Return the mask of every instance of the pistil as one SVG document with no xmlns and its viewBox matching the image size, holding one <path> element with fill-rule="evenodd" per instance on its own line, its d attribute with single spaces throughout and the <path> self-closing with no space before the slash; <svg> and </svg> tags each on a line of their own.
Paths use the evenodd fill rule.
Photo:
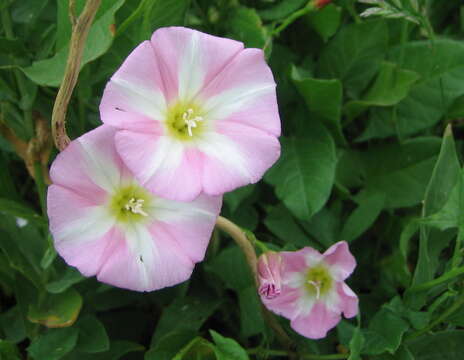
<svg viewBox="0 0 464 360">
<path fill-rule="evenodd" d="M 192 117 L 194 113 L 193 109 L 191 108 L 190 108 L 182 114 L 182 118 L 187 126 L 188 134 L 191 138 L 193 136 L 192 129 L 197 127 L 197 122 L 199 122 L 203 121 L 203 117 L 199 116 Z"/>
</svg>

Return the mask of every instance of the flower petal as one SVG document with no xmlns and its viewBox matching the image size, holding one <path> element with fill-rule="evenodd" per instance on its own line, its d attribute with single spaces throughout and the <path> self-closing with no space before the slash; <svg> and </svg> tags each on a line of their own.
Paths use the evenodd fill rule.
<svg viewBox="0 0 464 360">
<path fill-rule="evenodd" d="M 174 200 L 187 201 L 193 200 L 201 191 L 201 170 L 202 166 L 201 155 L 196 149 L 184 149 L 184 145 L 165 136 L 154 137 L 152 134 L 145 134 L 128 131 L 119 131 L 115 138 L 116 146 L 124 161 L 134 174 L 141 184 L 157 195 Z"/>
<path fill-rule="evenodd" d="M 238 54 L 198 96 L 203 105 L 206 117 L 214 121 L 235 121 L 264 131 L 275 136 L 280 136 L 280 121 L 275 90 L 275 82 L 271 71 L 264 59 L 263 51 L 259 49 L 245 49 Z"/>
<path fill-rule="evenodd" d="M 336 243 L 324 252 L 323 256 L 326 263 L 330 265 L 330 271 L 332 275 L 337 281 L 341 281 L 345 279 L 350 276 L 356 266 L 356 261 L 352 254 L 351 254 L 349 250 L 348 245 L 345 241 L 341 241 Z"/>
<path fill-rule="evenodd" d="M 265 296 L 261 296 L 261 299 L 266 308 L 281 316 L 285 317 L 289 319 L 293 318 L 295 313 L 299 310 L 297 308 L 298 300 L 301 295 L 299 289 L 293 289 L 284 286 L 279 296 L 277 296 L 271 299 L 267 299 Z"/>
<path fill-rule="evenodd" d="M 202 194 L 189 203 L 172 201 L 160 198 L 155 201 L 151 209 L 158 226 L 162 228 L 167 233 L 177 242 L 182 252 L 194 263 L 202 261 L 213 230 L 216 219 L 220 211 L 222 202 L 222 197 L 217 197 L 207 196 Z"/>
<path fill-rule="evenodd" d="M 169 27 L 158 29 L 152 36 L 151 41 L 158 59 L 161 72 L 163 76 L 166 94 L 168 101 L 178 97 L 182 100 L 186 101 L 190 100 L 224 68 L 243 48 L 243 44 L 234 40 L 212 36 L 198 31 L 181 27 Z"/>
<path fill-rule="evenodd" d="M 259 181 L 267 169 L 277 160 L 280 155 L 280 144 L 276 138 L 252 127 L 242 125 L 239 123 L 223 123 L 217 125 L 216 132 L 209 133 L 205 138 L 198 142 L 198 148 L 205 156 L 203 167 L 203 190 L 208 194 L 216 195 L 230 191 L 238 187 Z"/>
<path fill-rule="evenodd" d="M 312 308 L 309 314 L 305 316 L 298 316 L 291 320 L 291 326 L 295 331 L 304 336 L 313 339 L 319 339 L 324 338 L 329 330 L 336 326 L 341 319 L 340 313 L 329 310 L 323 303 L 319 301 Z"/>
<path fill-rule="evenodd" d="M 134 226 L 114 232 L 112 241 L 111 254 L 98 272 L 97 277 L 100 281 L 123 288 L 139 291 L 150 291 L 177 284 L 186 280 L 190 277 L 194 265 L 180 250 L 177 244 L 160 228 L 153 225 L 149 228 L 142 226 Z"/>
<path fill-rule="evenodd" d="M 164 118 L 166 110 L 166 100 L 164 96 L 164 89 L 156 57 L 152 46 L 149 41 L 145 41 L 132 51 L 121 66 L 113 76 L 105 88 L 100 107 L 101 116 L 103 122 L 120 128 L 138 130 L 157 131 L 154 119 L 159 121 Z"/>
<path fill-rule="evenodd" d="M 341 301 L 342 312 L 346 318 L 350 318 L 356 316 L 358 312 L 358 298 L 356 294 L 352 291 L 350 287 L 343 282 L 339 282 L 337 285 L 337 291 L 340 297 Z"/>
</svg>

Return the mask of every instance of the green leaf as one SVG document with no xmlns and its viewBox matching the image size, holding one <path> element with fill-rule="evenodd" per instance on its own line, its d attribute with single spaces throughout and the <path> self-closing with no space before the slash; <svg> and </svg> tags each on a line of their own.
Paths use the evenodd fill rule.
<svg viewBox="0 0 464 360">
<path fill-rule="evenodd" d="M 152 1 L 146 1 L 146 6 L 143 13 L 143 20 L 140 29 L 138 41 L 149 39 L 155 30 L 162 27 L 180 25 L 184 25 L 186 14 L 192 0 L 154 0 Z"/>
<path fill-rule="evenodd" d="M 232 213 L 236 211 L 243 202 L 252 194 L 256 187 L 255 183 L 250 185 L 244 186 L 237 189 L 224 195 L 224 202 L 228 205 L 230 210 Z"/>
<path fill-rule="evenodd" d="M 21 360 L 21 358 L 19 352 L 17 348 L 14 344 L 4 340 L 0 339 L 0 359 L 5 360 Z"/>
<path fill-rule="evenodd" d="M 262 304 L 257 292 L 255 284 L 254 284 L 238 291 L 238 296 L 240 312 L 240 323 L 241 327 L 240 330 L 244 337 L 249 337 L 254 335 L 263 334 L 265 326 L 262 314 L 261 309 Z"/>
<path fill-rule="evenodd" d="M 367 109 L 370 107 L 375 106 L 385 107 L 394 105 L 398 103 L 406 97 L 414 83 L 420 78 L 420 75 L 412 71 L 399 68 L 397 64 L 388 62 L 382 62 L 379 72 L 375 81 L 363 97 L 363 99 L 351 101 L 345 104 L 344 111 L 350 119 L 356 118 Z"/>
<path fill-rule="evenodd" d="M 157 344 L 148 351 L 145 355 L 144 360 L 172 360 L 176 354 L 194 338 L 196 337 L 197 333 L 196 331 L 186 330 L 182 330 L 180 331 L 174 331 L 167 334 L 160 339 Z"/>
<path fill-rule="evenodd" d="M 66 291 L 70 287 L 75 284 L 85 279 L 78 270 L 72 267 L 67 267 L 63 276 L 59 279 L 51 282 L 46 285 L 46 289 L 51 293 L 57 294 Z"/>
<path fill-rule="evenodd" d="M 408 323 L 395 313 L 383 307 L 372 319 L 369 324 L 368 330 L 364 333 L 366 340 L 363 353 L 370 355 L 380 354 L 387 351 L 393 355 L 401 343 L 402 337 L 409 327 Z"/>
<path fill-rule="evenodd" d="M 343 144 L 346 142 L 343 135 L 341 127 L 342 86 L 342 84 L 339 80 L 335 79 L 328 80 L 324 79 L 316 79 L 308 77 L 304 77 L 300 76 L 296 68 L 292 67 L 292 80 L 305 102 L 310 113 L 311 118 L 315 117 L 326 125 L 334 138 L 338 143 Z"/>
<path fill-rule="evenodd" d="M 249 358 L 246 351 L 233 339 L 224 337 L 218 333 L 213 330 L 210 330 L 210 333 L 216 345 L 215 352 L 218 360 L 248 360 Z"/>
<path fill-rule="evenodd" d="M 280 204 L 280 205 L 270 208 L 264 220 L 264 223 L 271 232 L 285 243 L 291 243 L 298 247 L 311 246 L 311 241 L 292 216 L 287 208 Z"/>
<path fill-rule="evenodd" d="M 237 246 L 231 246 L 221 251 L 217 256 L 213 258 L 207 266 L 207 269 L 218 276 L 222 280 L 223 280 L 227 288 L 239 291 L 253 284 L 253 282 L 248 265 L 242 252 Z"/>
<path fill-rule="evenodd" d="M 31 208 L 18 202 L 5 198 L 0 198 L 0 212 L 6 214 L 21 218 L 27 220 L 31 221 L 39 225 L 45 225 L 46 221 Z"/>
<path fill-rule="evenodd" d="M 416 359 L 405 345 L 401 345 L 399 349 L 394 353 L 394 355 L 388 354 L 384 354 L 371 358 L 374 360 L 416 360 Z"/>
<path fill-rule="evenodd" d="M 109 350 L 110 346 L 109 339 L 104 326 L 96 317 L 91 315 L 88 315 L 79 320 L 77 325 L 79 329 L 79 336 L 77 344 L 79 351 L 86 353 L 96 353 L 103 352 Z"/>
<path fill-rule="evenodd" d="M 254 9 L 240 6 L 231 10 L 228 21 L 228 28 L 230 28 L 230 37 L 245 43 L 246 47 L 263 48 L 267 38 L 266 32 L 260 18 Z"/>
<path fill-rule="evenodd" d="M 5 340 L 15 343 L 19 343 L 26 338 L 26 333 L 24 324 L 21 318 L 21 312 L 19 306 L 15 306 L 10 309 L 0 314 L 0 326 L 4 335 Z"/>
<path fill-rule="evenodd" d="M 357 208 L 350 214 L 343 227 L 340 235 L 340 239 L 350 242 L 354 240 L 364 233 L 374 222 L 376 220 L 384 206 L 385 200 L 385 194 L 381 193 L 377 194 L 373 193 L 368 197 L 363 197 Z"/>
<path fill-rule="evenodd" d="M 362 332 L 360 328 L 358 326 L 354 331 L 354 332 L 349 344 L 350 351 L 350 355 L 347 360 L 361 360 L 360 354 L 365 340 Z"/>
<path fill-rule="evenodd" d="M 27 349 L 29 355 L 36 360 L 57 360 L 62 358 L 74 348 L 77 342 L 79 330 L 75 326 L 62 329 L 51 329 L 46 332 L 35 339 Z"/>
<path fill-rule="evenodd" d="M 121 7 L 125 0 L 105 0 L 108 5 L 101 5 L 107 11 L 96 18 L 90 29 L 85 45 L 81 63 L 81 68 L 86 64 L 94 60 L 105 53 L 111 45 L 113 37 L 110 27 L 114 22 L 114 13 Z M 69 49 L 69 44 L 62 48 L 50 59 L 35 61 L 32 66 L 21 69 L 33 82 L 43 86 L 59 86 L 63 77 Z"/>
<path fill-rule="evenodd" d="M 176 298 L 169 306 L 165 308 L 158 322 L 152 341 L 152 347 L 160 341 L 162 337 L 171 332 L 182 330 L 198 330 L 201 326 L 214 312 L 218 307 L 220 303 L 220 299 L 215 298 L 204 297 L 194 297 Z"/>
<path fill-rule="evenodd" d="M 444 331 L 429 335 L 425 335 L 408 342 L 408 346 L 413 355 L 415 360 L 453 360 L 460 359 L 464 351 L 464 330 L 456 330 L 452 331 Z"/>
<path fill-rule="evenodd" d="M 360 193 L 356 198 L 358 203 L 362 201 L 360 197 L 368 197 L 375 193 L 385 193 L 385 208 L 395 208 L 413 206 L 419 204 L 424 198 L 425 191 L 431 175 L 436 160 L 436 156 L 439 152 L 440 142 L 439 138 L 424 138 L 411 139 L 401 144 L 384 145 L 370 148 L 368 152 L 364 153 L 362 157 L 365 164 L 366 174 L 366 181 L 365 190 Z"/>
<path fill-rule="evenodd" d="M 197 337 L 194 339 L 180 350 L 172 360 L 184 360 L 182 359 L 188 360 L 192 359 L 205 360 L 212 360 L 216 358 L 214 355 L 215 353 L 215 348 L 213 344 L 206 340 L 200 337 Z"/>
<path fill-rule="evenodd" d="M 426 190 L 423 204 L 422 215 L 424 217 L 436 213 L 443 208 L 460 176 L 460 166 L 456 151 L 453 135 L 449 125 L 445 131 L 439 155 Z M 421 227 L 419 249 L 419 257 L 417 263 L 412 285 L 417 285 L 423 282 L 431 280 L 435 269 L 430 265 L 431 259 L 429 251 L 429 230 L 422 225 Z M 447 237 L 440 237 L 444 242 Z"/>
<path fill-rule="evenodd" d="M 295 11 L 302 7 L 308 0 L 285 0 L 278 3 L 266 9 L 259 11 L 259 14 L 262 19 L 267 21 L 276 20 L 283 18 L 290 15 Z"/>
<path fill-rule="evenodd" d="M 456 41 L 448 39 L 437 39 L 432 43 L 425 41 L 410 42 L 401 47 L 394 48 L 389 56 L 390 60 L 398 62 L 402 69 L 410 70 L 419 74 L 421 78 L 411 89 L 408 96 L 397 105 L 395 113 L 392 109 L 384 110 L 377 110 L 372 116 L 368 126 L 359 139 L 363 140 L 388 137 L 397 134 L 402 137 L 409 136 L 436 124 L 447 114 L 448 109 L 452 107 L 455 100 L 464 94 L 464 66 L 462 62 L 464 55 L 464 44 L 460 41 Z"/>
<path fill-rule="evenodd" d="M 340 7 L 335 5 L 331 3 L 320 10 L 308 13 L 307 17 L 309 22 L 313 28 L 322 38 L 326 42 L 334 35 L 340 26 L 342 10 Z"/>
<path fill-rule="evenodd" d="M 317 73 L 318 77 L 342 80 L 347 92 L 350 97 L 358 97 L 361 92 L 368 84 L 372 78 L 378 71 L 380 63 L 384 57 L 387 46 L 388 38 L 388 29 L 383 20 L 379 21 L 368 21 L 357 24 L 350 24 L 343 27 L 329 42 L 322 52 L 318 62 L 318 69 Z"/>
<path fill-rule="evenodd" d="M 275 187 L 276 195 L 292 212 L 298 219 L 308 220 L 323 207 L 330 195 L 334 179 L 337 160 L 335 152 L 335 146 L 332 138 L 325 128 L 317 122 L 313 121 L 306 125 L 308 134 L 304 137 L 285 138 L 281 140 L 283 149 L 281 158 L 267 174 L 264 179 Z"/>
<path fill-rule="evenodd" d="M 58 294 L 48 294 L 41 307 L 35 304 L 31 304 L 28 315 L 28 317 L 31 322 L 38 323 L 51 328 L 62 327 L 68 327 L 74 324 L 80 312 L 82 305 L 82 297 L 77 291 L 71 288 L 66 291 Z"/>
</svg>

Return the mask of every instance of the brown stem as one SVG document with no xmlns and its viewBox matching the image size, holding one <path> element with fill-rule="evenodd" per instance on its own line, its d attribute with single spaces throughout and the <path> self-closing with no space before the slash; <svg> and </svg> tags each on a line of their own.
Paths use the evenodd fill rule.
<svg viewBox="0 0 464 360">
<path fill-rule="evenodd" d="M 35 172 L 34 165 L 36 162 L 40 163 L 45 183 L 50 184 L 50 179 L 48 173 L 48 169 L 47 165 L 51 150 L 51 141 L 47 121 L 36 114 L 34 117 L 36 118 L 36 126 L 35 130 L 36 136 L 27 143 L 16 136 L 13 131 L 6 126 L 1 120 L 0 123 L 0 133 L 13 147 L 18 156 L 23 160 L 30 176 L 35 179 Z"/>
<path fill-rule="evenodd" d="M 83 52 L 86 39 L 96 13 L 102 0 L 87 0 L 85 7 L 81 14 L 76 20 L 75 16 L 74 1 L 70 1 L 70 20 L 72 24 L 72 32 L 65 73 L 54 104 L 52 116 L 52 133 L 55 145 L 61 152 L 69 144 L 70 140 L 66 132 L 65 121 L 68 105 L 75 86 L 77 82 Z"/>
<path fill-rule="evenodd" d="M 256 288 L 259 288 L 259 281 L 257 271 L 257 259 L 255 249 L 243 231 L 235 224 L 229 220 L 221 216 L 219 216 L 216 221 L 216 227 L 230 235 L 240 248 L 244 254 L 247 262 L 252 274 Z M 277 336 L 279 342 L 289 350 L 293 349 L 293 342 L 280 325 L 273 314 L 271 313 L 261 303 L 261 310 L 264 318 L 267 323 L 273 330 Z"/>
</svg>

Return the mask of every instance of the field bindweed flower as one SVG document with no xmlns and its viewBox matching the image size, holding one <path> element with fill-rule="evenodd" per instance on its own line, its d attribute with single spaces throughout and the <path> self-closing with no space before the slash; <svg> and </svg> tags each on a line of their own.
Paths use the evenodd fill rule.
<svg viewBox="0 0 464 360">
<path fill-rule="evenodd" d="M 262 50 L 252 48 L 244 49 L 241 42 L 213 36 L 191 29 L 180 27 L 168 27 L 155 31 L 150 41 L 145 41 L 133 50 L 106 86 L 100 106 L 102 122 L 118 128 L 115 140 L 117 150 L 124 162 L 132 171 L 140 183 L 156 194 L 170 199 L 186 201 L 192 200 L 202 192 L 212 195 L 219 195 L 243 185 L 257 182 L 280 155 L 280 145 L 277 138 L 280 134 L 280 124 L 273 75 L 265 62 Z"/>
<path fill-rule="evenodd" d="M 282 264 L 276 261 L 267 263 L 272 265 L 268 272 L 275 274 L 280 268 L 281 286 L 281 291 L 279 295 L 270 297 L 260 291 L 261 298 L 266 307 L 274 312 L 291 320 L 291 326 L 295 331 L 308 338 L 317 339 L 325 337 L 327 332 L 338 324 L 341 319 L 341 314 L 348 318 L 355 316 L 358 311 L 358 299 L 354 292 L 343 282 L 353 271 L 357 263 L 349 251 L 347 243 L 343 241 L 335 244 L 322 254 L 309 247 L 293 252 L 281 252 Z M 267 280 L 261 281 L 262 286 L 267 284 Z"/>
<path fill-rule="evenodd" d="M 73 141 L 65 150 L 58 155 L 51 168 L 51 177 L 53 184 L 49 187 L 47 200 L 51 231 L 56 249 L 68 264 L 77 268 L 85 276 L 96 276 L 100 281 L 123 288 L 140 291 L 150 291 L 182 282 L 190 277 L 195 263 L 202 260 L 221 205 L 221 197 L 201 195 L 191 203 L 182 203 L 157 197 L 139 185 L 118 156 L 114 144 L 115 128 L 103 125 Z"/>
<path fill-rule="evenodd" d="M 272 251 L 270 251 L 261 255 L 258 260 L 258 276 L 260 284 L 258 292 L 259 290 L 259 294 L 267 299 L 272 299 L 280 295 L 281 291 L 281 280 L 282 262 L 282 258 L 280 254 Z"/>
</svg>

